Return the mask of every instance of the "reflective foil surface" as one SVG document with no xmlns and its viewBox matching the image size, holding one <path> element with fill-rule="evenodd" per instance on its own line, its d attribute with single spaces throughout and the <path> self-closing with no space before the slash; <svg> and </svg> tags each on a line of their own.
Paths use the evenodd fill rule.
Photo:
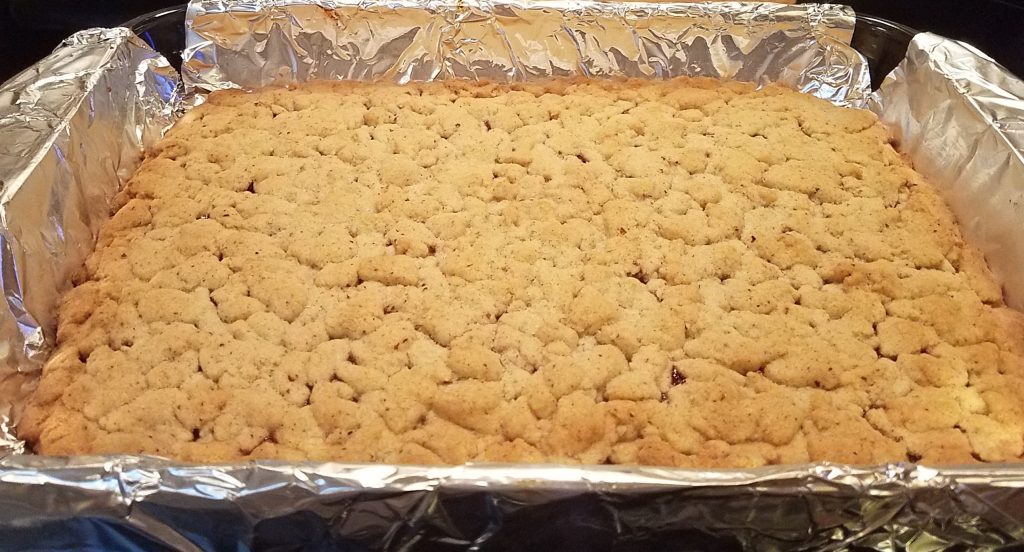
<svg viewBox="0 0 1024 552">
<path fill-rule="evenodd" d="M 870 100 L 870 109 L 876 112 L 898 141 L 899 150 L 913 159 L 915 169 L 938 186 L 953 210 L 967 239 L 981 249 L 994 272 L 1003 281 L 1007 304 L 1019 310 L 1024 308 L 1024 244 L 1024 83 L 1004 70 L 989 57 L 967 45 L 923 32 L 912 41 L 905 60 L 883 83 Z"/>
<path fill-rule="evenodd" d="M 22 445 L 11 433 L 11 423 L 34 383 L 53 337 L 59 296 L 70 287 L 70 276 L 81 267 L 94 245 L 100 224 L 110 217 L 110 199 L 135 170 L 142 157 L 143 149 L 157 140 L 173 122 L 180 100 L 179 79 L 174 68 L 126 29 L 95 29 L 79 32 L 65 41 L 53 54 L 0 86 L 0 281 L 8 308 L 0 310 L 0 450 L 22 451 Z"/>
<path fill-rule="evenodd" d="M 362 2 L 358 0 L 253 0 L 243 1 L 201 0 L 191 3 L 187 21 L 188 37 L 183 70 L 187 83 L 205 91 L 227 88 L 253 89 L 320 79 L 393 80 L 399 82 L 460 78 L 503 82 L 555 77 L 604 77 L 669 78 L 681 76 L 706 76 L 762 83 L 778 82 L 842 105 L 860 105 L 871 87 L 865 59 L 849 46 L 855 19 L 850 8 L 824 4 L 791 6 L 767 3 L 669 3 L 532 0 L 501 2 L 442 0 L 393 0 L 386 2 Z"/>
</svg>

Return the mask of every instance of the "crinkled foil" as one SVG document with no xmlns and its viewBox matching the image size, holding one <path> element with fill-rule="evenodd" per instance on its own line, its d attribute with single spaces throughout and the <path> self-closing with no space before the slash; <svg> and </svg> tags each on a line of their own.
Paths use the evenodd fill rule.
<svg viewBox="0 0 1024 552">
<path fill-rule="evenodd" d="M 0 459 L 0 549 L 241 550 L 610 550 L 1007 550 L 1024 541 L 1024 465 L 938 469 L 900 464 L 861 468 L 825 464 L 718 471 L 599 466 L 419 466 L 257 463 L 195 467 L 142 456 L 57 458 L 13 454 Z M 57 294 L 92 243 L 98 223 L 108 215 L 108 199 L 134 167 L 143 148 L 171 122 L 178 103 L 173 75 L 162 60 L 119 29 L 78 34 L 49 59 L 0 88 L 0 224 L 2 281 L 10 312 L 0 310 L 0 331 L 18 336 L 4 353 L 8 373 L 30 382 L 44 348 Z M 236 5 L 240 13 L 213 15 L 219 5 L 204 1 L 192 6 L 190 72 L 201 90 L 325 77 L 367 78 L 380 68 L 406 68 L 383 73 L 399 80 L 415 78 L 628 74 L 658 77 L 693 58 L 665 54 L 674 35 L 637 30 L 635 42 L 568 46 L 566 40 L 594 35 L 509 24 L 527 6 L 490 7 L 494 20 L 481 19 L 480 8 L 446 8 L 440 21 L 429 9 L 418 15 L 422 33 L 449 37 L 449 42 L 417 42 L 417 36 L 379 34 L 374 22 L 392 19 L 390 9 L 417 18 L 410 4 L 367 5 L 361 20 L 348 8 L 296 12 L 288 1 Z M 1007 129 L 1019 131 L 1019 89 L 985 57 L 933 36 L 916 41 L 908 59 L 871 101 L 886 122 L 896 127 L 914 162 L 935 181 L 957 189 L 975 164 L 1008 191 L 1024 184 L 1008 167 L 1021 160 Z M 496 43 L 487 30 L 521 35 L 520 51 L 509 45 L 506 58 L 487 59 L 485 45 Z M 751 48 L 751 43 L 719 36 L 706 44 L 715 64 L 729 58 L 728 47 Z M 929 172 L 925 151 L 936 146 L 944 155 L 975 160 Z M 690 7 L 614 6 L 623 13 L 691 14 Z M 844 95 L 822 94 L 837 102 L 850 101 L 861 87 L 832 82 L 807 91 L 848 88 Z M 978 209 L 987 209 L 988 189 L 965 180 Z M 437 52 L 409 49 L 412 44 L 444 45 L 453 56 L 438 65 Z M 761 7 L 761 24 L 769 28 L 782 8 Z M 709 7 L 720 25 L 736 23 L 722 7 Z M 818 32 L 841 45 L 845 38 L 825 24 Z M 824 20 L 842 9 L 802 8 Z M 1013 248 L 1018 237 L 999 233 L 991 238 Z M 565 21 L 570 17 L 545 13 L 539 23 Z M 335 42 L 342 29 L 361 41 Z M 547 50 L 559 52 L 559 62 L 543 63 Z M 807 73 L 791 61 L 790 80 Z M 318 32 L 286 34 L 316 23 Z M 580 16 L 593 27 L 614 23 Z M 963 129 L 959 135 L 940 139 L 948 128 Z M 333 28 L 321 22 L 330 13 L 338 17 Z M 21 395 L 2 389 L 5 404 Z M 10 432 L 9 420 L 1 419 L 0 430 Z M 566 14 L 584 5 L 564 4 Z M 374 50 L 369 44 L 394 44 Z"/>
<path fill-rule="evenodd" d="M 1008 73 L 989 58 L 968 45 L 923 32 L 912 41 L 905 60 L 883 83 L 878 92 L 871 97 L 869 105 L 891 129 L 902 151 L 912 157 L 915 168 L 939 187 L 958 219 L 967 239 L 981 249 L 996 275 L 1003 283 L 1008 305 L 1024 310 L 1024 147 L 1024 82 Z"/>
<path fill-rule="evenodd" d="M 865 59 L 849 46 L 855 19 L 848 7 L 813 4 L 791 6 L 768 3 L 660 3 L 542 0 L 515 0 L 493 4 L 485 0 L 391 0 L 383 3 L 358 0 L 198 0 L 191 3 L 187 21 L 188 45 L 184 53 L 183 75 L 187 83 L 204 91 L 231 88 L 253 89 L 320 79 L 390 79 L 400 82 L 458 78 L 498 81 L 517 81 L 548 77 L 584 77 L 617 76 L 655 78 L 686 76 L 718 77 L 760 83 L 779 82 L 842 105 L 861 105 L 871 88 Z"/>
<path fill-rule="evenodd" d="M 629 550 L 888 550 L 935 551 L 970 542 L 974 549 L 996 549 L 1024 539 L 1020 518 L 1024 505 L 1024 471 L 985 469 L 938 470 L 894 464 L 870 470 L 828 465 L 769 468 L 747 471 L 664 470 L 649 468 L 510 466 L 468 466 L 439 468 L 375 465 L 288 465 L 264 463 L 216 467 L 182 467 L 151 459 L 131 458 L 66 461 L 28 457 L 14 466 L 0 461 L 0 497 L 18 497 L 18 504 L 0 500 L 2 546 L 9 549 L 230 550 Z"/>
<path fill-rule="evenodd" d="M 126 29 L 92 29 L 71 36 L 49 57 L 0 86 L 0 280 L 8 308 L 0 310 L 0 411 L 0 450 L 21 452 L 23 445 L 10 431 L 22 399 L 30 392 L 53 337 L 55 313 L 61 293 L 69 287 L 69 276 L 83 265 L 86 255 L 92 250 L 100 224 L 110 217 L 110 199 L 138 166 L 143 148 L 159 138 L 173 121 L 180 93 L 180 80 L 174 68 Z"/>
</svg>

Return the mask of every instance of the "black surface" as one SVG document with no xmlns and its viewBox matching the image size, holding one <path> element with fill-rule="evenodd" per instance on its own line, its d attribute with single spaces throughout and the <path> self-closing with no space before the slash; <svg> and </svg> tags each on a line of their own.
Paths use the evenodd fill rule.
<svg viewBox="0 0 1024 552">
<path fill-rule="evenodd" d="M 183 0 L 101 0 L 97 1 L 83 0 L 0 0 L 0 82 L 5 81 L 16 73 L 49 54 L 63 40 L 78 30 L 97 26 L 106 27 L 117 26 L 129 19 L 165 6 L 179 4 Z"/>
<path fill-rule="evenodd" d="M 0 82 L 5 81 L 19 71 L 51 52 L 56 45 L 70 33 L 62 31 L 43 30 L 19 24 L 14 18 L 8 0 L 0 0 Z"/>
<path fill-rule="evenodd" d="M 898 22 L 916 29 L 932 32 L 969 43 L 986 53 L 1018 76 L 1024 76 L 1024 0 L 840 0 L 836 3 L 848 4 L 857 11 Z"/>
<path fill-rule="evenodd" d="M 183 3 L 183 0 L 174 1 L 170 0 L 6 0 L 10 5 L 10 12 L 15 20 L 32 29 L 43 29 L 73 32 L 79 29 L 100 26 L 116 26 L 134 17 L 160 8 Z"/>
</svg>

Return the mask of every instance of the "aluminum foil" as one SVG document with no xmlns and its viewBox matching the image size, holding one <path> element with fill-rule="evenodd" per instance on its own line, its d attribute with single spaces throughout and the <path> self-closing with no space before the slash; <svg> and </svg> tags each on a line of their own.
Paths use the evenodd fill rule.
<svg viewBox="0 0 1024 552">
<path fill-rule="evenodd" d="M 849 7 L 813 4 L 791 6 L 769 3 L 667 3 L 540 0 L 513 0 L 506 2 L 447 0 L 391 0 L 383 3 L 358 0 L 196 0 L 189 6 L 183 74 L 187 84 L 203 91 L 231 88 L 251 89 L 323 79 L 389 79 L 399 82 L 460 78 L 504 82 L 550 77 L 591 77 L 618 76 L 650 78 L 689 76 L 717 77 L 760 83 L 779 82 L 842 105 L 861 105 L 870 90 L 867 62 L 850 45 L 855 18 Z"/>
<path fill-rule="evenodd" d="M 870 106 L 890 128 L 902 151 L 913 159 L 915 168 L 939 187 L 957 217 L 967 239 L 981 249 L 996 275 L 1003 283 L 1008 305 L 1024 311 L 1024 238 L 1024 83 L 973 47 L 932 34 L 922 33 L 912 41 L 905 60 L 884 82 L 870 100 Z"/>
<path fill-rule="evenodd" d="M 899 464 L 862 468 L 826 464 L 718 471 L 596 466 L 416 466 L 258 463 L 195 467 L 147 457 L 55 458 L 14 454 L 0 458 L 0 549 L 245 550 L 511 550 L 530 549 L 703 550 L 882 550 L 1009 549 L 1024 541 L 1024 465 L 952 469 Z M 0 389 L 3 405 L 14 405 L 43 355 L 57 293 L 91 245 L 97 224 L 108 215 L 107 200 L 133 169 L 143 148 L 170 123 L 180 104 L 167 64 L 122 30 L 96 30 L 77 35 L 51 57 L 0 89 L 0 245 L 0 275 L 10 311 L 0 311 L 0 336 L 13 338 L 4 356 L 7 380 L 20 374 L 15 391 Z M 568 21 L 570 10 L 597 10 L 579 20 L 600 27 L 634 20 L 636 41 L 575 46 L 576 58 L 563 57 L 570 36 L 594 36 L 546 27 L 517 27 L 508 22 L 534 6 L 422 9 L 418 15 L 410 4 L 366 4 L 364 18 L 352 16 L 352 5 L 302 10 L 290 0 L 233 5 L 240 13 L 225 14 L 226 4 L 203 1 L 193 4 L 187 72 L 199 90 L 289 82 L 313 76 L 369 78 L 377 68 L 395 79 L 468 77 L 631 74 L 661 77 L 693 57 L 669 55 L 663 26 L 645 35 L 637 14 L 693 16 L 689 6 L 561 4 L 545 4 L 537 23 Z M 871 101 L 905 144 L 937 140 L 921 134 L 946 133 L 945 124 L 973 130 L 941 142 L 943 155 L 971 157 L 1008 191 L 1024 182 L 1007 168 L 1020 161 L 1019 142 L 993 139 L 1023 120 L 1006 110 L 985 129 L 983 105 L 1019 106 L 1019 89 L 989 60 L 960 45 L 926 35 L 915 42 L 908 59 Z M 801 7 L 811 27 L 793 23 L 778 39 L 813 28 L 823 43 L 842 45 L 850 34 L 824 21 L 850 12 L 831 7 Z M 448 42 L 415 42 L 424 37 L 381 34 L 396 13 L 419 18 L 427 34 L 449 37 Z M 732 7 L 737 12 L 763 14 L 739 26 L 764 27 L 759 36 L 774 36 L 769 28 L 791 11 L 780 7 Z M 753 43 L 717 33 L 706 45 L 715 68 L 731 45 L 748 52 Z M 933 182 L 957 189 L 969 163 L 929 174 Z M 522 35 L 521 48 L 486 49 L 498 43 L 486 30 Z M 845 96 L 830 96 L 830 83 L 806 90 L 853 104 L 863 85 L 849 85 Z M 739 25 L 724 7 L 707 6 L 720 25 Z M 414 43 L 450 48 L 439 65 L 436 50 L 418 52 L 407 47 Z M 984 209 L 988 198 L 977 185 L 964 195 Z M 920 169 L 928 167 L 923 147 L 907 149 Z M 945 122 L 926 118 L 937 106 L 951 112 Z M 811 75 L 793 62 L 787 75 Z M 865 76 L 851 56 L 849 75 Z M 997 234 L 1007 249 L 1017 236 Z M 382 36 L 388 48 L 366 49 Z M 542 63 L 548 49 L 559 62 Z M 3 418 L 0 430 L 9 433 L 13 426 Z M 294 31 L 318 24 L 316 32 Z M 338 17 L 331 28 L 322 18 Z M 361 39 L 339 43 L 342 35 Z M 615 73 L 625 66 L 638 73 Z"/>
<path fill-rule="evenodd" d="M 179 101 L 179 79 L 175 70 L 127 29 L 94 29 L 72 35 L 50 56 L 0 86 L 0 276 L 7 309 L 0 309 L 0 420 L 0 449 L 20 451 L 22 446 L 9 430 L 20 401 L 31 390 L 53 337 L 56 309 L 61 293 L 69 287 L 71 274 L 83 265 L 86 255 L 92 250 L 100 224 L 110 217 L 110 199 L 137 167 L 144 147 L 154 142 L 173 121 Z"/>
<path fill-rule="evenodd" d="M 938 470 L 900 465 L 863 469 L 826 465 L 711 472 L 641 468 L 510 466 L 467 466 L 446 468 L 370 465 L 288 465 L 265 463 L 218 467 L 182 467 L 151 459 L 130 458 L 65 461 L 31 457 L 16 464 L 0 461 L 0 497 L 18 497 L 19 504 L 0 500 L 2 546 L 9 549 L 228 550 L 630 550 L 888 550 L 935 551 L 970 542 L 974 549 L 996 549 L 1024 539 L 1020 518 L 1024 505 L 1024 471 L 982 469 Z"/>
</svg>

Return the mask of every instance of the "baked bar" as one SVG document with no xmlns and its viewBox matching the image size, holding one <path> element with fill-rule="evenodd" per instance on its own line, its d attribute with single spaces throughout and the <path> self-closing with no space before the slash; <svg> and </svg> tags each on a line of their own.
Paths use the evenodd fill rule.
<svg viewBox="0 0 1024 552">
<path fill-rule="evenodd" d="M 412 463 L 567 462 L 722 467 L 825 461 L 860 464 L 911 460 L 939 464 L 1021 460 L 1024 449 L 1024 316 L 1008 309 L 979 252 L 964 244 L 951 213 L 933 189 L 900 158 L 874 116 L 785 89 L 711 80 L 563 81 L 509 86 L 460 82 L 408 85 L 325 83 L 251 93 L 219 92 L 188 114 L 155 148 L 119 197 L 117 213 L 102 229 L 98 247 L 60 309 L 57 346 L 20 429 L 40 454 L 145 453 L 201 462 L 264 458 Z"/>
</svg>

